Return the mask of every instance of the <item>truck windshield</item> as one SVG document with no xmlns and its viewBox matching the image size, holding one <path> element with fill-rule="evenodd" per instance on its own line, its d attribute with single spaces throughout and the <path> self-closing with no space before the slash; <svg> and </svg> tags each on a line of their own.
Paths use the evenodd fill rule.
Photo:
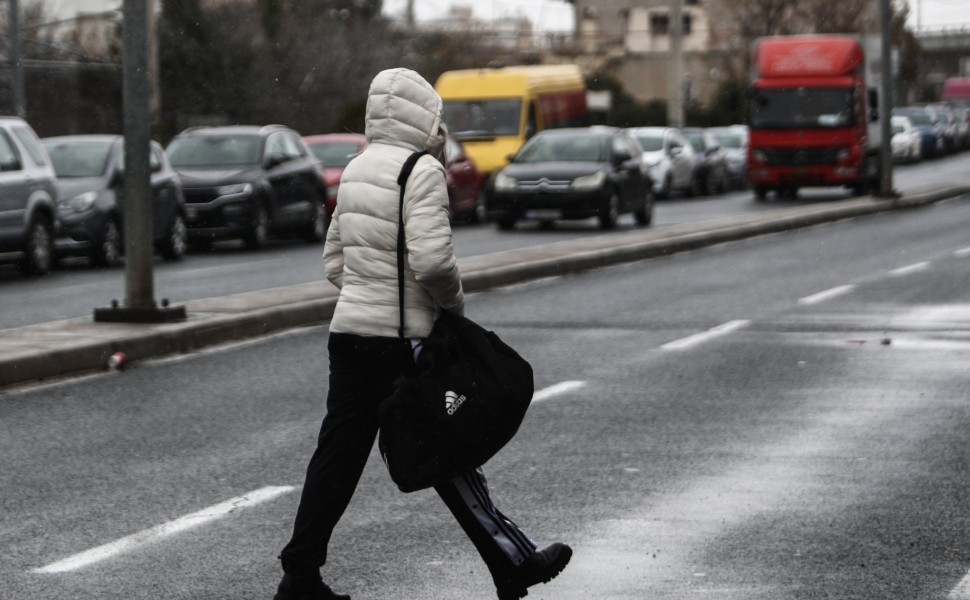
<svg viewBox="0 0 970 600">
<path fill-rule="evenodd" d="M 756 90 L 752 98 L 750 124 L 753 128 L 770 129 L 824 129 L 849 127 L 856 124 L 852 89 L 813 88 L 799 87 L 787 89 Z"/>
<path fill-rule="evenodd" d="M 521 108 L 522 104 L 520 99 L 499 99 L 493 100 L 455 101 L 446 100 L 443 104 L 443 120 L 448 127 L 450 134 L 459 140 L 475 138 L 518 135 L 520 130 Z"/>
</svg>

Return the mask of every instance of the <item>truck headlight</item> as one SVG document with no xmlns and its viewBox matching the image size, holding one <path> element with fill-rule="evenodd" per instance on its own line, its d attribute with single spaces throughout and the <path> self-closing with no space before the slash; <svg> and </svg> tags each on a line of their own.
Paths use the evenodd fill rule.
<svg viewBox="0 0 970 600">
<path fill-rule="evenodd" d="M 496 177 L 494 183 L 494 190 L 501 192 L 507 192 L 512 191 L 516 188 L 517 181 L 513 178 L 500 172 Z"/>
<path fill-rule="evenodd" d="M 574 179 L 570 187 L 574 190 L 581 191 L 595 190 L 601 187 L 605 183 L 606 176 L 604 171 L 599 171 L 591 175 L 579 177 Z"/>
</svg>

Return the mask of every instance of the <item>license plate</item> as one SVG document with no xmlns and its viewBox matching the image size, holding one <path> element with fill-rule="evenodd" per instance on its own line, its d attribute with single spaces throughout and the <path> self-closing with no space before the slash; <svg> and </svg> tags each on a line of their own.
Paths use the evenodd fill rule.
<svg viewBox="0 0 970 600">
<path fill-rule="evenodd" d="M 546 220 L 552 220 L 560 218 L 561 214 L 561 211 L 556 209 L 536 209 L 532 210 L 526 211 L 525 216 L 527 219 Z"/>
</svg>

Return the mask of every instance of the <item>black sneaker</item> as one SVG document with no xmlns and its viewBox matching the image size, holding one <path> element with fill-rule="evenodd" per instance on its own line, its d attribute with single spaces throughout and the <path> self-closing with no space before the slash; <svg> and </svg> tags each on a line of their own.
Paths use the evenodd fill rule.
<svg viewBox="0 0 970 600">
<path fill-rule="evenodd" d="M 312 573 L 305 576 L 296 576 L 289 573 L 285 573 L 278 587 L 274 600 L 350 600 L 350 596 L 333 592 L 321 579 L 319 573 Z"/>
<path fill-rule="evenodd" d="M 565 568 L 571 558 L 572 552 L 571 548 L 567 545 L 557 542 L 540 551 L 536 552 L 517 568 L 509 578 L 496 582 L 499 600 L 517 600 L 524 597 L 528 594 L 527 588 L 537 584 L 549 582 Z"/>
</svg>

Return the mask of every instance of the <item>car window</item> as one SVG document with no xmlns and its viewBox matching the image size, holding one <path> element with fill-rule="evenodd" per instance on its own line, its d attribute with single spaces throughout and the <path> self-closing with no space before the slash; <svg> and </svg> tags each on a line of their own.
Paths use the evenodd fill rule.
<svg viewBox="0 0 970 600">
<path fill-rule="evenodd" d="M 254 165 L 260 162 L 260 146 L 262 139 L 259 135 L 191 135 L 174 139 L 165 152 L 174 168 L 189 167 Z"/>
<path fill-rule="evenodd" d="M 516 158 L 515 162 L 524 163 L 549 162 L 607 162 L 610 147 L 608 138 L 604 136 L 593 136 L 586 134 L 567 135 L 557 134 L 545 136 L 539 135 L 533 138 L 522 150 Z"/>
<path fill-rule="evenodd" d="M 617 136 L 612 139 L 611 146 L 611 151 L 614 158 L 626 160 L 632 157 L 631 151 L 624 138 L 619 136 Z"/>
<path fill-rule="evenodd" d="M 47 142 L 47 147 L 55 173 L 60 178 L 73 178 L 98 177 L 104 174 L 107 169 L 113 143 L 109 141 L 92 141 Z"/>
<path fill-rule="evenodd" d="M 284 162 L 299 157 L 298 153 L 294 154 L 294 149 L 288 142 L 288 138 L 284 134 L 278 133 L 270 136 L 267 142 L 266 157 L 280 162 Z"/>
<path fill-rule="evenodd" d="M 150 168 L 151 172 L 156 172 L 161 171 L 162 167 L 162 161 L 159 150 L 154 147 L 152 147 L 149 160 Z"/>
<path fill-rule="evenodd" d="M 305 156 L 305 152 L 297 136 L 290 134 L 283 134 L 283 148 L 284 154 L 287 158 L 292 159 L 301 158 Z"/>
<path fill-rule="evenodd" d="M 658 151 L 663 149 L 664 140 L 661 136 L 649 135 L 641 135 L 636 138 L 644 152 L 649 152 Z"/>
<path fill-rule="evenodd" d="M 34 135 L 29 131 L 22 127 L 11 127 L 11 130 L 24 146 L 36 165 L 47 165 L 47 160 L 43 151 L 39 145 Z"/>
<path fill-rule="evenodd" d="M 16 171 L 22 168 L 19 156 L 12 141 L 6 131 L 0 131 L 0 171 Z"/>
</svg>

